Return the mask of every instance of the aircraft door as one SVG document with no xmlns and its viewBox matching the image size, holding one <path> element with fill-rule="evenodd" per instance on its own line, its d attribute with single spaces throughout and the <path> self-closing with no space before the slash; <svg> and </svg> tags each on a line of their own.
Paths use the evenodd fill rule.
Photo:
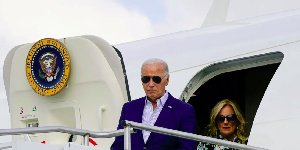
<svg viewBox="0 0 300 150">
<path fill-rule="evenodd" d="M 272 52 L 274 53 L 269 53 L 236 59 L 212 64 L 201 70 L 192 78 L 182 94 L 181 99 L 186 101 L 195 107 L 196 115 L 198 126 L 198 134 L 205 135 L 207 134 L 207 126 L 209 123 L 209 118 L 210 112 L 217 102 L 226 99 L 234 100 L 239 106 L 246 121 L 245 131 L 248 137 L 249 136 L 256 113 L 265 92 L 272 78 L 280 64 L 283 58 L 283 54 L 280 52 Z"/>
<path fill-rule="evenodd" d="M 11 117 L 12 128 L 19 128 L 37 126 L 63 126 L 94 131 L 111 131 L 116 130 L 121 109 L 124 103 L 130 100 L 125 68 L 121 53 L 101 38 L 94 36 L 80 36 L 57 40 L 53 39 L 43 39 L 35 43 L 26 44 L 15 47 L 8 55 L 5 61 L 4 68 L 4 80 Z M 50 133 L 48 134 L 42 134 L 30 135 L 33 141 L 38 142 L 46 141 L 46 144 L 62 144 L 71 141 L 78 143 L 83 142 L 80 136 L 75 137 L 70 135 L 59 133 Z M 100 148 L 108 149 L 113 141 L 113 138 L 109 139 L 94 139 Z M 22 139 L 22 136 L 14 136 L 13 139 Z M 54 83 L 59 78 L 60 82 Z M 50 68 L 46 66 L 50 64 Z M 48 84 L 43 85 L 44 82 Z"/>
</svg>

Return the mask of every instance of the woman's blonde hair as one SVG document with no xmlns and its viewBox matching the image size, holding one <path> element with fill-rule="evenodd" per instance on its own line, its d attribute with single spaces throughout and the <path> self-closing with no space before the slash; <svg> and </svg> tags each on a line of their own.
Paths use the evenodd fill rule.
<svg viewBox="0 0 300 150">
<path fill-rule="evenodd" d="M 237 127 L 235 131 L 236 136 L 240 139 L 241 139 L 243 144 L 244 144 L 248 137 L 245 136 L 245 130 L 244 132 L 246 122 L 245 122 L 244 118 L 241 113 L 240 110 L 239 106 L 234 102 L 228 99 L 225 99 L 217 103 L 211 111 L 210 116 L 210 122 L 208 126 L 208 135 L 212 137 L 217 137 L 217 129 L 215 120 L 217 116 L 223 107 L 227 105 L 230 105 L 234 111 L 237 117 L 238 122 L 237 123 Z"/>
</svg>

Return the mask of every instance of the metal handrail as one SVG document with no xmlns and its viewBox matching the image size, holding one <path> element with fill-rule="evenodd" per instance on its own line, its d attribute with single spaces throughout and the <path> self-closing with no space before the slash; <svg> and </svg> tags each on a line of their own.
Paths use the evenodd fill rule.
<svg viewBox="0 0 300 150">
<path fill-rule="evenodd" d="M 83 145 L 88 146 L 89 141 L 89 137 L 98 138 L 110 138 L 118 136 L 124 135 L 124 130 L 126 129 L 120 129 L 115 131 L 105 132 L 95 132 L 87 130 L 78 129 L 74 128 L 59 126 L 47 126 L 43 127 L 37 127 L 25 128 L 5 129 L 0 129 L 0 136 L 7 135 L 15 135 L 28 134 L 45 133 L 56 132 L 73 134 L 74 135 L 80 135 L 84 137 L 84 140 Z M 135 131 L 131 128 L 126 132 L 135 133 Z"/>
<path fill-rule="evenodd" d="M 129 131 L 126 131 L 126 128 L 130 129 L 131 128 L 145 130 L 157 133 L 169 135 L 182 138 L 189 139 L 197 141 L 201 141 L 215 144 L 220 145 L 226 146 L 231 148 L 247 150 L 267 150 L 267 149 L 246 145 L 228 141 L 223 140 L 205 136 L 198 135 L 190 133 L 174 130 L 160 127 L 147 125 L 130 121 L 125 120 L 121 122 L 124 127 L 124 149 L 127 150 L 131 150 L 131 143 L 130 145 L 131 140 L 130 133 L 127 132 Z"/>
<path fill-rule="evenodd" d="M 67 133 L 75 135 L 80 135 L 84 137 L 83 145 L 88 146 L 89 141 L 89 137 L 98 138 L 110 138 L 124 135 L 124 150 L 131 150 L 131 133 L 136 133 L 135 129 L 139 129 L 173 136 L 197 141 L 201 141 L 205 142 L 212 143 L 238 149 L 249 150 L 267 150 L 267 149 L 246 145 L 228 141 L 213 138 L 194 134 L 175 130 L 159 127 L 147 125 L 140 123 L 125 120 L 121 122 L 125 129 L 120 129 L 115 131 L 105 132 L 96 132 L 85 130 L 72 128 L 68 127 L 58 126 L 33 127 L 29 128 L 2 129 L 0 129 L 0 136 L 7 135 L 15 135 L 28 134 L 45 133 L 56 132 Z"/>
</svg>

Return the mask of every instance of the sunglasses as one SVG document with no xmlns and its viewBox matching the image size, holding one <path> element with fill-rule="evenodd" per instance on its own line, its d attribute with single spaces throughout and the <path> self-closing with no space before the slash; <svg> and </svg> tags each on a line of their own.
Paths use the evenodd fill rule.
<svg viewBox="0 0 300 150">
<path fill-rule="evenodd" d="M 161 83 L 162 79 L 161 77 L 157 76 L 151 76 L 153 77 L 147 76 L 143 76 L 142 75 L 141 80 L 143 83 L 148 83 L 152 77 L 153 82 L 157 83 L 157 84 Z M 165 74 L 164 78 L 166 76 Z"/>
<path fill-rule="evenodd" d="M 234 114 L 232 114 L 227 116 L 219 115 L 216 117 L 216 122 L 221 123 L 223 123 L 225 121 L 225 117 L 229 123 L 232 123 L 236 121 L 237 120 L 237 116 Z"/>
</svg>

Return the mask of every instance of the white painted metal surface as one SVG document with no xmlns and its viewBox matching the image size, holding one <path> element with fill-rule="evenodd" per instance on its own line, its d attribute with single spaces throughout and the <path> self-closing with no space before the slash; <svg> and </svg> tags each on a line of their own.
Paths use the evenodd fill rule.
<svg viewBox="0 0 300 150">
<path fill-rule="evenodd" d="M 62 126 L 80 129 L 86 129 L 94 131 L 110 131 L 115 130 L 119 117 L 119 112 L 124 102 L 128 101 L 125 81 L 120 58 L 114 49 L 107 42 L 100 38 L 93 36 L 82 36 L 63 39 L 61 40 L 68 50 L 71 58 L 71 74 L 68 82 L 68 86 L 63 89 L 59 94 L 52 96 L 42 96 L 34 92 L 30 86 L 27 80 L 24 66 L 27 54 L 34 43 L 18 46 L 9 53 L 4 66 L 4 75 L 8 101 L 12 123 L 12 128 L 25 128 L 33 125 L 40 126 Z M 46 141 L 47 144 L 54 144 L 61 145 L 69 141 L 71 134 L 61 133 L 52 133 L 46 134 L 41 133 L 29 136 L 33 142 L 39 142 Z M 108 149 L 113 140 L 112 138 L 103 138 L 101 139 L 95 139 L 96 143 L 103 148 Z M 12 140 L 23 139 L 21 135 L 15 135 Z M 80 144 L 84 139 L 77 137 L 75 143 Z M 115 113 L 116 109 L 118 113 Z"/>
<path fill-rule="evenodd" d="M 171 74 L 170 83 L 167 88 L 172 92 L 175 97 L 179 97 L 189 80 L 199 71 L 203 68 L 213 63 L 266 53 L 274 51 L 273 48 L 299 41 L 300 34 L 299 30 L 300 22 L 300 9 L 264 16 L 250 19 L 233 22 L 217 26 L 196 29 L 172 34 L 123 44 L 115 45 L 122 53 L 124 60 L 127 72 L 130 88 L 131 93 L 132 99 L 138 98 L 144 95 L 138 72 L 140 72 L 139 64 L 141 65 L 146 59 L 156 57 L 163 59 L 168 63 Z"/>
<path fill-rule="evenodd" d="M 300 48 L 300 9 L 282 13 L 269 15 L 230 23 L 218 26 L 197 29 L 139 41 L 117 45 L 115 46 L 122 52 L 126 66 L 129 81 L 129 85 L 140 85 L 139 76 L 140 68 L 137 64 L 141 65 L 143 61 L 149 58 L 157 57 L 163 59 L 169 64 L 170 72 L 170 83 L 167 88 L 178 99 L 191 79 L 200 71 L 204 68 L 212 64 L 225 61 L 273 52 L 279 52 L 283 53 L 284 57 L 279 67 L 269 85 L 262 100 L 254 120 L 249 139 L 249 145 L 270 149 L 299 149 L 298 145 L 288 143 L 298 143 L 300 132 L 299 128 L 300 118 L 299 88 L 300 80 L 299 78 L 300 72 L 298 68 L 300 55 L 299 46 Z M 130 86 L 131 95 L 133 99 L 145 95 L 141 86 Z"/>
<path fill-rule="evenodd" d="M 285 56 L 269 85 L 258 109 L 254 120 L 249 139 L 249 145 L 270 149 L 300 149 L 297 145 L 298 141 L 300 118 L 299 88 L 300 80 L 300 72 L 298 68 L 300 53 L 299 49 L 300 45 L 300 9 L 287 12 L 234 22 L 218 26 L 203 28 L 137 41 L 114 46 L 121 51 L 124 61 L 129 83 L 129 88 L 132 100 L 145 95 L 140 80 L 140 66 L 146 59 L 156 57 L 163 59 L 170 65 L 170 82 L 167 89 L 174 96 L 179 98 L 191 79 L 204 68 L 215 63 L 274 52 L 281 52 Z M 73 116 L 73 123 L 68 125 L 76 128 L 94 130 L 101 128 L 105 131 L 116 129 L 122 104 L 127 100 L 125 95 L 123 81 L 112 77 L 116 75 L 118 71 L 114 71 L 108 67 L 115 66 L 108 62 L 117 58 L 104 56 L 98 52 L 102 45 L 84 36 L 66 39 L 65 44 L 70 51 L 73 69 L 68 88 L 63 90 L 59 95 L 43 99 L 31 90 L 24 75 L 24 59 L 32 44 L 28 44 L 17 47 L 10 52 L 8 58 L 15 60 L 5 64 L 4 74 L 10 107 L 13 127 L 21 126 L 18 112 L 21 105 L 31 109 L 32 104 L 40 105 L 41 109 L 37 114 L 27 113 L 30 120 L 38 118 L 41 125 L 51 125 L 58 123 L 57 118 L 68 118 L 56 112 L 64 111 Z M 107 149 L 111 145 L 112 139 L 100 143 Z M 95 119 L 106 114 L 105 121 Z M 17 100 L 26 100 L 29 97 L 31 101 L 26 103 Z M 97 122 L 105 122 L 103 126 L 99 126 Z M 106 86 L 103 88 L 99 88 L 100 83 Z M 50 115 L 46 120 L 43 114 Z M 111 96 L 102 96 L 109 92 Z M 54 110 L 48 114 L 48 109 Z M 66 136 L 60 141 L 66 141 Z M 105 48 L 111 47 L 106 43 Z M 105 105 L 105 112 L 101 108 Z M 88 106 L 89 101 L 94 103 Z M 93 51 L 83 51 L 93 49 Z M 110 64 L 105 66 L 102 64 Z"/>
</svg>

